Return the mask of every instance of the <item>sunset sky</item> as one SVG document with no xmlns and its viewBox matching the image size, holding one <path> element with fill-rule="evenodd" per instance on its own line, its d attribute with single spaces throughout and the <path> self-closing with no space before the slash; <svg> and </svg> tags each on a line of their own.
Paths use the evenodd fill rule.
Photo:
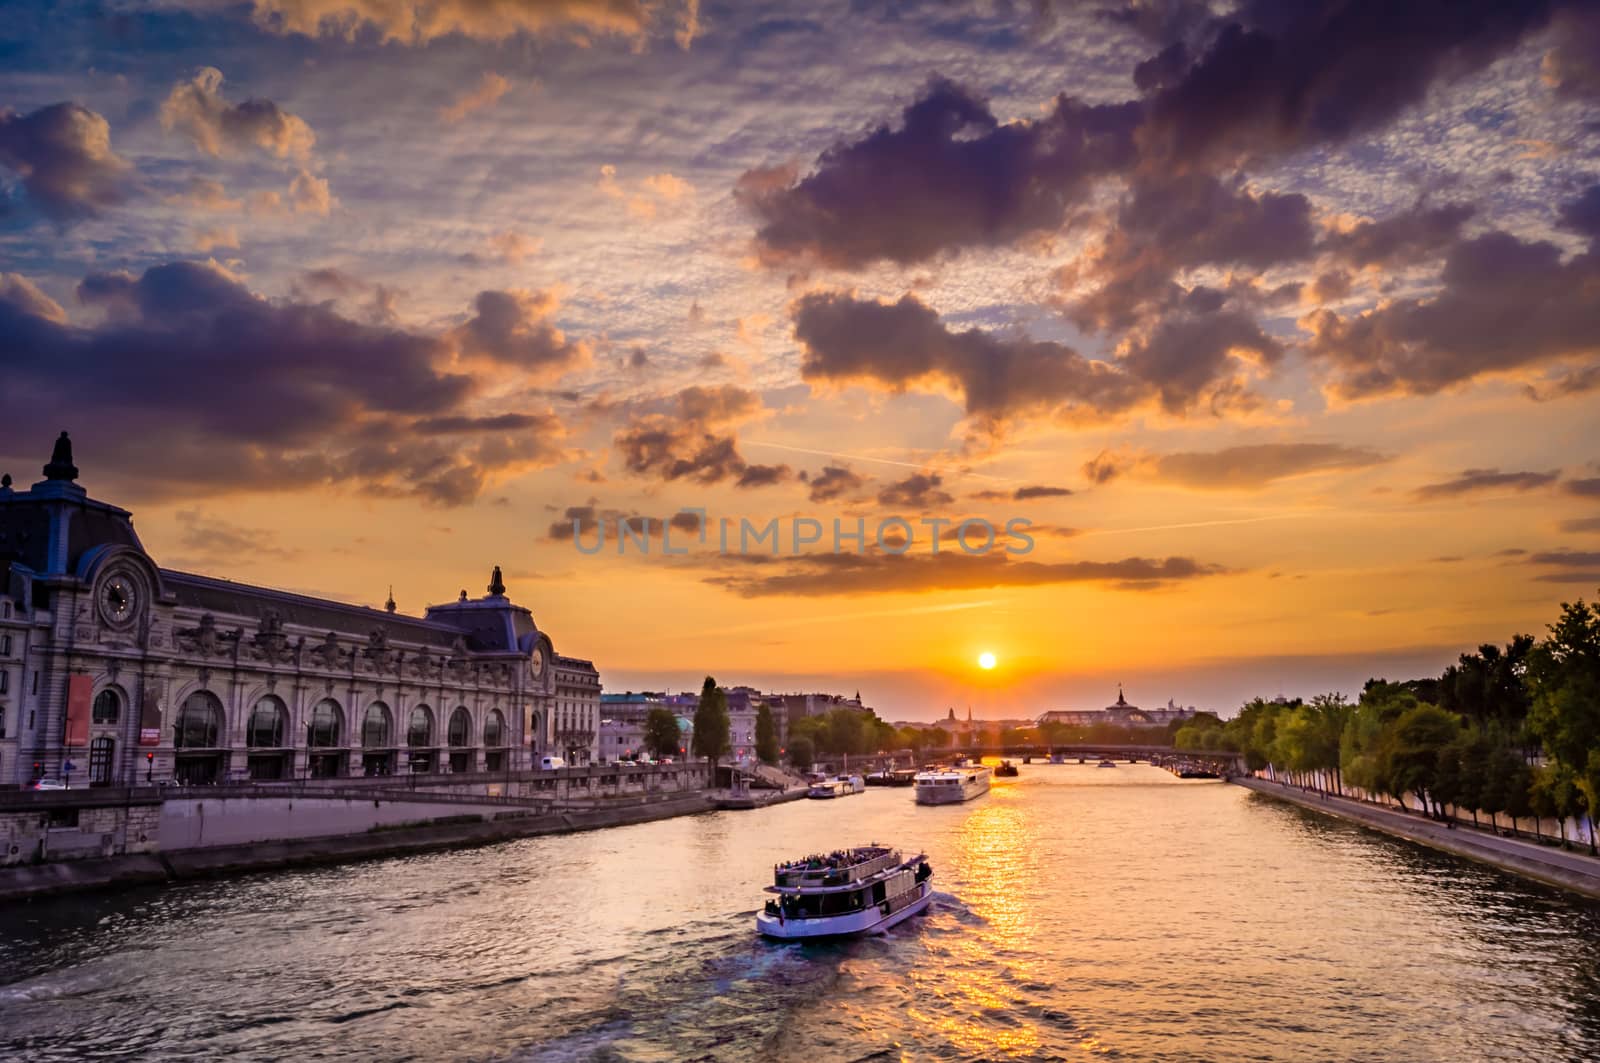
<svg viewBox="0 0 1600 1063">
<path fill-rule="evenodd" d="M 889 719 L 1104 706 L 1122 681 L 1132 702 L 1232 710 L 1247 696 L 1358 690 L 1366 676 L 1434 673 L 1466 648 L 1544 627 L 1565 600 L 1600 589 L 1600 15 L 1595 4 L 1478 2 L 1134 3 L 656 3 L 649 0 L 20 0 L 0 20 L 0 464 L 25 486 L 67 428 L 89 493 L 127 507 L 159 564 L 374 605 L 392 588 L 402 611 L 483 591 L 493 564 L 562 652 L 595 659 L 608 690 L 721 682 L 860 692 Z M 1031 520 L 1033 553 L 968 556 L 950 541 L 835 556 L 830 535 L 800 558 L 649 554 L 579 553 L 570 525 L 604 515 L 670 516 L 684 506 L 734 520 L 866 518 Z"/>
</svg>

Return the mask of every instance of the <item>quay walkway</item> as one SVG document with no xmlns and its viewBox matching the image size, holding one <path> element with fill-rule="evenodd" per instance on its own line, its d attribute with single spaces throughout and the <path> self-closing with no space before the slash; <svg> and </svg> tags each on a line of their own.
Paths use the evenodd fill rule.
<svg viewBox="0 0 1600 1063">
<path fill-rule="evenodd" d="M 1502 836 L 1468 827 L 1453 827 L 1415 812 L 1408 813 L 1358 800 L 1310 791 L 1255 777 L 1235 777 L 1232 782 L 1267 797 L 1282 800 L 1316 812 L 1344 819 L 1400 838 L 1479 861 L 1533 879 L 1600 899 L 1600 860 L 1582 852 Z"/>
</svg>

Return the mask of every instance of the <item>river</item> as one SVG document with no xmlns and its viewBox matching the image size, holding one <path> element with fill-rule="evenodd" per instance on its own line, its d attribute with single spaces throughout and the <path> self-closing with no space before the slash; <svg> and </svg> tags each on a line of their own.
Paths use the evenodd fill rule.
<svg viewBox="0 0 1600 1063">
<path fill-rule="evenodd" d="M 1182 782 L 1155 768 L 1032 765 L 965 806 L 917 807 L 903 789 L 382 861 L 54 899 L 0 909 L 0 1055 L 33 1060 L 160 1058 L 447 1060 L 963 1060 L 1103 1058 L 1129 1060 L 1592 1060 L 1600 1058 L 1600 909 L 1582 899 L 1292 808 L 1219 782 Z M 938 890 L 933 910 L 879 938 L 812 946 L 763 943 L 751 930 L 774 861 L 872 840 L 927 850 Z"/>
</svg>

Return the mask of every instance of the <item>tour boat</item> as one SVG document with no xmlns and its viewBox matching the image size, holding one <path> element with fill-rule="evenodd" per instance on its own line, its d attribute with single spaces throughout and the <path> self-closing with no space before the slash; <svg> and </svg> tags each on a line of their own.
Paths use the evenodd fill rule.
<svg viewBox="0 0 1600 1063">
<path fill-rule="evenodd" d="M 996 778 L 1005 777 L 1015 777 L 1019 776 L 1019 771 L 1015 764 L 1008 760 L 1002 760 L 1000 764 L 995 768 L 993 773 Z"/>
<path fill-rule="evenodd" d="M 1067 761 L 1065 754 L 1057 753 L 1052 753 L 1049 758 L 1049 763 L 1058 765 L 1065 764 Z"/>
<path fill-rule="evenodd" d="M 826 799 L 864 792 L 865 783 L 862 777 L 858 775 L 846 776 L 842 775 L 831 779 L 827 779 L 811 784 L 806 795 L 811 798 Z"/>
<path fill-rule="evenodd" d="M 1116 768 L 1117 764 L 1113 761 L 1103 757 L 1096 766 L 1099 768 Z"/>
<path fill-rule="evenodd" d="M 899 851 L 874 844 L 791 861 L 774 867 L 774 884 L 764 890 L 775 895 L 755 917 L 758 933 L 774 939 L 807 939 L 880 933 L 927 908 L 932 898 L 932 872 L 923 853 L 905 859 Z"/>
<path fill-rule="evenodd" d="M 981 795 L 990 789 L 990 769 L 980 766 L 968 766 L 959 768 L 941 769 L 931 769 L 918 774 L 915 779 L 915 799 L 917 803 L 931 805 L 963 802 Z"/>
</svg>

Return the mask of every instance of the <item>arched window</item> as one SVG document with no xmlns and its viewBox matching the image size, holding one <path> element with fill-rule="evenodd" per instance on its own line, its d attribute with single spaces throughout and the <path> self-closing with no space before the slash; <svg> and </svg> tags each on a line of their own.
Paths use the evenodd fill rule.
<svg viewBox="0 0 1600 1063">
<path fill-rule="evenodd" d="M 108 688 L 102 691 L 94 700 L 92 710 L 92 723 L 97 724 L 113 724 L 117 723 L 120 713 L 121 700 L 116 691 Z"/>
<path fill-rule="evenodd" d="M 269 695 L 261 698 L 254 707 L 247 723 L 247 746 L 257 748 L 281 748 L 284 744 L 286 711 L 282 701 L 274 696 Z"/>
<path fill-rule="evenodd" d="M 426 747 L 432 742 L 432 714 L 426 705 L 419 705 L 413 709 L 410 715 L 407 736 L 407 745 L 413 747 Z"/>
<path fill-rule="evenodd" d="M 497 708 L 490 711 L 484 726 L 483 741 L 486 747 L 498 747 L 504 745 L 505 732 L 503 715 Z"/>
<path fill-rule="evenodd" d="M 174 747 L 182 749 L 210 749 L 219 747 L 222 724 L 222 705 L 214 694 L 204 690 L 191 693 L 184 701 L 175 726 Z"/>
<path fill-rule="evenodd" d="M 342 732 L 342 713 L 337 703 L 332 699 L 324 699 L 315 706 L 311 718 L 308 735 L 308 745 L 312 747 L 338 747 Z"/>
<path fill-rule="evenodd" d="M 448 732 L 448 741 L 450 746 L 456 747 L 465 746 L 470 743 L 471 729 L 471 720 L 469 712 L 463 707 L 458 707 L 451 715 Z"/>
<path fill-rule="evenodd" d="M 391 733 L 391 717 L 387 705 L 380 701 L 372 704 L 367 711 L 363 722 L 362 737 L 362 745 L 367 748 L 388 747 Z"/>
</svg>

